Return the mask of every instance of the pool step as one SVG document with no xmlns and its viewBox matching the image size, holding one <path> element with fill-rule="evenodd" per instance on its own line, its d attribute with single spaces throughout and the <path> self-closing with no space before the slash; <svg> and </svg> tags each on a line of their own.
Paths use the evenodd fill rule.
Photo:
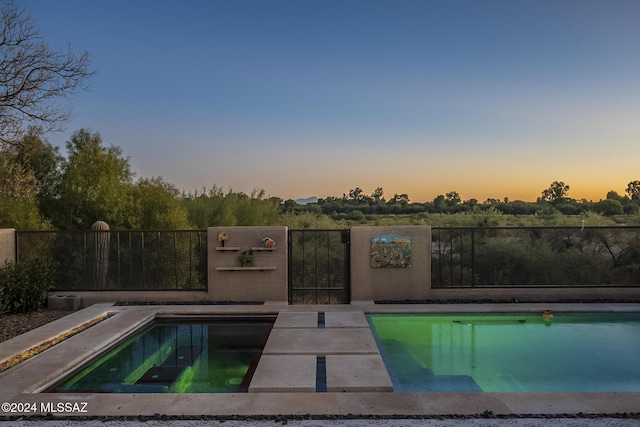
<svg viewBox="0 0 640 427">
<path fill-rule="evenodd" d="M 430 369 L 424 366 L 411 352 L 407 345 L 400 341 L 394 340 L 384 340 L 384 346 L 387 350 L 387 356 L 393 360 L 394 369 L 392 372 L 394 379 L 394 388 L 396 392 L 481 392 L 483 391 L 472 376 L 465 375 L 437 375 Z M 403 378 L 402 382 L 397 378 Z"/>
<path fill-rule="evenodd" d="M 179 347 L 172 352 L 161 365 L 149 368 L 135 384 L 140 385 L 150 384 L 153 385 L 169 385 L 173 384 L 183 371 L 194 363 L 201 353 L 200 347 Z"/>
</svg>

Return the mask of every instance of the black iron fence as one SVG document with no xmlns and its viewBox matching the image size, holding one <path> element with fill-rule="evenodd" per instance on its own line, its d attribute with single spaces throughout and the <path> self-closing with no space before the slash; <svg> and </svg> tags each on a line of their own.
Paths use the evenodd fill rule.
<svg viewBox="0 0 640 427">
<path fill-rule="evenodd" d="M 513 287 L 640 286 L 640 226 L 617 226 L 613 227 L 508 227 L 474 228 L 462 227 L 432 228 L 432 288 L 479 287 Z"/>
<path fill-rule="evenodd" d="M 431 260 L 431 288 L 500 287 L 571 287 L 582 286 L 640 287 L 640 226 L 617 226 L 610 227 L 432 227 Z M 207 290 L 207 234 L 206 230 L 170 231 L 131 231 L 20 231 L 16 233 L 18 262 L 37 257 L 51 257 L 59 266 L 54 290 Z M 349 230 L 291 230 L 289 244 L 289 282 L 291 303 L 339 303 L 350 302 Z"/>
<path fill-rule="evenodd" d="M 136 231 L 20 231 L 16 232 L 18 262 L 37 257 L 49 257 L 59 265 L 54 291 L 78 290 L 207 290 L 207 232 L 203 230 L 170 231 L 146 230 Z"/>
<path fill-rule="evenodd" d="M 289 251 L 288 255 L 289 277 L 289 304 L 344 304 L 350 302 L 350 273 L 349 250 L 349 230 L 332 229 L 328 230 L 289 230 Z"/>
</svg>

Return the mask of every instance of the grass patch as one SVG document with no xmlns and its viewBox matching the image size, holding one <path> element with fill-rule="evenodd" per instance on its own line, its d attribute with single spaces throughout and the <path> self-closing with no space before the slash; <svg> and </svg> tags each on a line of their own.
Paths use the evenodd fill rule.
<svg viewBox="0 0 640 427">
<path fill-rule="evenodd" d="M 41 343 L 31 347 L 31 348 L 0 363 L 0 373 L 29 359 L 44 351 L 85 330 L 105 320 L 113 315 L 113 313 L 106 313 L 84 323 L 79 326 L 69 330 Z"/>
</svg>

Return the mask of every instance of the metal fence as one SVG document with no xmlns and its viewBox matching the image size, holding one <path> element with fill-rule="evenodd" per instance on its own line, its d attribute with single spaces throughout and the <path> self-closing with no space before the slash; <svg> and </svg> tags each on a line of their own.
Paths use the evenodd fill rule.
<svg viewBox="0 0 640 427">
<path fill-rule="evenodd" d="M 349 230 L 332 229 L 328 230 L 289 230 L 289 251 L 288 255 L 289 277 L 289 304 L 345 304 L 350 302 L 350 287 Z"/>
<path fill-rule="evenodd" d="M 510 287 L 574 287 L 581 286 L 640 287 L 640 227 L 636 226 L 603 227 L 432 227 L 431 260 L 431 288 Z M 131 231 L 17 231 L 17 262 L 37 257 L 47 257 L 59 263 L 55 290 L 207 290 L 207 234 L 206 230 L 171 231 L 137 230 Z M 299 303 L 333 303 L 349 301 L 349 230 L 291 230 L 290 235 L 289 272 L 290 300 Z"/>
<path fill-rule="evenodd" d="M 79 290 L 207 290 L 207 232 L 203 230 L 169 231 L 149 230 L 137 231 L 20 231 L 16 232 L 18 262 L 37 257 L 48 257 L 58 263 L 58 270 L 54 291 Z"/>
<path fill-rule="evenodd" d="M 562 287 L 585 286 L 640 286 L 640 226 L 617 226 L 613 227 L 506 227 L 476 228 L 462 227 L 432 228 L 432 288 L 499 287 Z"/>
</svg>

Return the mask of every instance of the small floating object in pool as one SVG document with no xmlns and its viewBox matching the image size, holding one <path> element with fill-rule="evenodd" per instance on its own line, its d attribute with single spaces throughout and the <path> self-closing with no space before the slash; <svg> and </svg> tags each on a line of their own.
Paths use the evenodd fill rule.
<svg viewBox="0 0 640 427">
<path fill-rule="evenodd" d="M 551 310 L 546 310 L 542 313 L 542 317 L 547 320 L 552 320 L 554 317 L 553 312 L 552 314 Z"/>
</svg>

